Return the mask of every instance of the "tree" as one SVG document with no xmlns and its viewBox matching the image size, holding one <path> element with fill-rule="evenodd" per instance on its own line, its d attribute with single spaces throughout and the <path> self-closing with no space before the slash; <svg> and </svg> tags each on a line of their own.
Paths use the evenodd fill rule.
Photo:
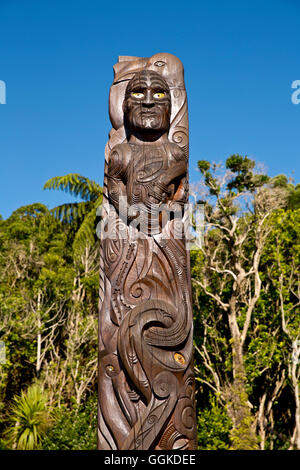
<svg viewBox="0 0 300 470">
<path fill-rule="evenodd" d="M 231 439 L 233 449 L 255 449 L 259 446 L 255 430 L 256 421 L 252 411 L 254 405 L 248 400 L 250 391 L 246 368 L 246 352 L 249 344 L 251 327 L 254 313 L 262 291 L 262 282 L 260 274 L 260 266 L 263 250 L 271 230 L 268 220 L 274 209 L 285 204 L 286 196 L 282 189 L 265 187 L 269 180 L 267 176 L 255 172 L 255 162 L 239 155 L 232 155 L 226 162 L 227 172 L 218 175 L 220 168 L 205 161 L 199 161 L 198 166 L 203 176 L 206 193 L 201 196 L 207 200 L 204 208 L 206 219 L 206 230 L 204 234 L 204 243 L 200 252 L 192 255 L 192 278 L 200 312 L 197 312 L 197 320 L 201 323 L 197 336 L 199 344 L 195 344 L 205 371 L 204 377 L 199 375 L 200 381 L 214 391 L 225 407 L 232 422 Z"/>
<path fill-rule="evenodd" d="M 38 303 L 38 291 L 37 284 L 44 269 L 49 267 L 48 261 L 51 256 L 57 256 L 58 251 L 64 256 L 64 251 L 67 238 L 64 234 L 60 223 L 53 218 L 46 207 L 40 204 L 34 204 L 29 206 L 24 206 L 13 213 L 7 220 L 1 221 L 0 226 L 0 324 L 4 326 L 0 333 L 6 347 L 6 363 L 1 366 L 0 373 L 2 377 L 0 389 L 0 401 L 9 401 L 15 395 L 20 394 L 22 389 L 31 383 L 39 369 L 38 364 L 39 351 L 37 338 L 41 333 L 42 325 L 38 326 L 38 319 L 32 307 Z M 54 305 L 59 305 L 50 297 L 43 307 L 47 310 L 45 321 L 50 319 L 55 310 Z M 39 315 L 43 314 L 40 309 Z"/>
<path fill-rule="evenodd" d="M 300 208 L 300 184 L 294 185 L 291 179 L 288 179 L 286 175 L 281 174 L 274 177 L 271 181 L 272 187 L 277 188 L 281 188 L 285 190 L 287 195 L 287 201 L 286 208 L 292 210 L 296 210 Z"/>
<path fill-rule="evenodd" d="M 50 179 L 44 184 L 44 189 L 57 189 L 62 190 L 76 197 L 80 197 L 84 201 L 64 204 L 52 209 L 55 217 L 65 223 L 74 225 L 75 233 L 73 244 L 73 248 L 75 256 L 80 256 L 89 243 L 91 247 L 94 245 L 96 237 L 95 227 L 96 215 L 97 210 L 102 203 L 103 192 L 101 187 L 96 182 L 89 179 L 76 173 L 72 173 L 64 176 L 58 176 Z"/>
<path fill-rule="evenodd" d="M 6 346 L 6 363 L 0 365 L 0 433 L 8 426 L 9 420 L 8 404 L 14 396 L 18 396 L 37 379 L 47 392 L 48 405 L 71 406 L 84 403 L 96 387 L 97 323 L 98 247 L 87 245 L 82 251 L 80 257 L 75 259 L 72 247 L 75 235 L 74 226 L 55 219 L 54 215 L 44 206 L 39 203 L 17 209 L 7 220 L 0 220 L 0 335 Z"/>
<path fill-rule="evenodd" d="M 204 209 L 206 220 L 202 246 L 199 251 L 191 251 L 191 265 L 194 313 L 199 447 L 205 449 L 299 449 L 300 299 L 299 266 L 300 210 L 295 201 L 299 185 L 293 185 L 283 174 L 271 179 L 256 172 L 254 163 L 246 157 L 235 155 L 226 161 L 227 168 L 204 161 L 198 163 L 203 178 L 195 196 L 205 201 Z M 97 200 L 85 199 L 84 185 L 89 189 L 88 180 L 83 178 L 82 189 L 83 201 L 50 211 L 43 205 L 38 203 L 19 208 L 6 220 L 0 219 L 0 339 L 6 343 L 6 363 L 0 365 L 0 434 L 7 441 L 0 440 L 0 448 L 34 445 L 46 449 L 80 449 L 95 448 L 96 375 L 99 247 L 92 228 L 92 237 L 75 249 L 75 238 L 85 220 L 85 215 Z M 43 435 L 43 424 L 39 430 L 40 438 L 34 441 L 35 429 L 43 415 L 50 426 Z M 32 385 L 38 380 L 41 399 L 28 399 Z M 58 177 L 59 188 L 63 189 L 62 177 Z"/>
<path fill-rule="evenodd" d="M 269 393 L 267 387 L 261 397 L 259 426 L 261 441 L 264 442 L 266 433 L 274 435 L 274 413 L 276 413 L 276 421 L 281 423 L 285 416 L 290 415 L 290 425 L 285 426 L 284 432 L 287 436 L 287 441 L 290 449 L 300 449 L 300 399 L 299 395 L 300 363 L 299 359 L 300 353 L 300 252 L 299 248 L 300 232 L 300 209 L 296 210 L 275 210 L 271 217 L 270 222 L 272 229 L 263 253 L 261 270 L 264 276 L 264 299 L 262 298 L 261 306 L 267 300 L 269 317 L 273 322 L 273 326 L 270 325 L 269 330 L 273 332 L 274 342 L 274 358 L 270 376 L 265 378 L 269 383 L 273 382 L 274 386 L 273 394 Z M 280 411 L 270 405 L 280 398 L 279 391 L 285 393 L 285 403 L 282 401 Z"/>
</svg>

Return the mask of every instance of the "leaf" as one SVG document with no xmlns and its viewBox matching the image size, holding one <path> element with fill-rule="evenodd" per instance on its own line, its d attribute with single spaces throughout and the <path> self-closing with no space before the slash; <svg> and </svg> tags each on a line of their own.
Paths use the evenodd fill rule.
<svg viewBox="0 0 300 470">
<path fill-rule="evenodd" d="M 60 176 L 54 177 L 48 180 L 44 185 L 44 189 L 59 189 L 71 194 L 82 199 L 86 201 L 95 201 L 102 193 L 102 189 L 96 182 L 76 173 L 71 173 L 64 176 Z"/>
</svg>

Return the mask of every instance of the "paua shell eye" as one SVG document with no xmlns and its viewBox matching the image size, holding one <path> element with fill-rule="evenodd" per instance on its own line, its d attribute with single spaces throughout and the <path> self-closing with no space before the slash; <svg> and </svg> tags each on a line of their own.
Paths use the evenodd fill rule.
<svg viewBox="0 0 300 470">
<path fill-rule="evenodd" d="M 185 360 L 184 356 L 180 353 L 177 353 L 177 351 L 174 355 L 174 357 L 175 361 L 182 365 L 184 365 L 186 361 Z"/>
<path fill-rule="evenodd" d="M 161 99 L 165 97 L 167 95 L 163 92 L 157 92 L 152 96 L 157 99 Z"/>
<path fill-rule="evenodd" d="M 165 65 L 167 64 L 163 61 L 156 61 L 154 64 L 155 66 L 160 67 Z"/>
<path fill-rule="evenodd" d="M 132 92 L 131 95 L 132 96 L 136 98 L 140 99 L 144 97 L 144 93 L 140 92 Z"/>
<path fill-rule="evenodd" d="M 109 365 L 105 367 L 106 376 L 107 375 L 112 379 L 116 374 L 117 376 L 117 372 L 115 368 L 112 364 L 107 364 Z"/>
</svg>

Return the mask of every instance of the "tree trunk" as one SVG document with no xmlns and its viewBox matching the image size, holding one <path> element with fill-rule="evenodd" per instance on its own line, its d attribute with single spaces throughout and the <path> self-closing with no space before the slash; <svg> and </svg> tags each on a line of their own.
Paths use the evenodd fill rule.
<svg viewBox="0 0 300 470">
<path fill-rule="evenodd" d="M 246 390 L 246 375 L 244 365 L 243 350 L 240 331 L 237 324 L 235 307 L 236 303 L 236 299 L 233 295 L 230 301 L 230 310 L 228 316 L 229 325 L 231 333 L 232 342 L 233 374 L 233 380 L 231 384 L 227 386 L 225 394 L 228 414 L 232 422 L 231 439 L 232 443 L 231 450 L 253 450 L 258 449 L 258 439 L 253 429 L 254 425 L 253 418 L 251 414 L 248 402 L 248 396 Z"/>
<path fill-rule="evenodd" d="M 39 378 L 41 365 L 41 345 L 42 341 L 41 332 L 41 317 L 40 312 L 41 294 L 39 290 L 38 294 L 37 309 L 37 325 L 38 329 L 37 338 L 37 348 L 36 367 L 36 374 L 37 378 Z"/>
<path fill-rule="evenodd" d="M 293 389 L 295 400 L 295 423 L 294 432 L 291 441 L 290 449 L 295 449 L 300 450 L 300 409 L 299 384 L 299 380 L 297 376 L 297 362 L 295 359 L 292 364 L 291 371 L 291 376 Z"/>
</svg>

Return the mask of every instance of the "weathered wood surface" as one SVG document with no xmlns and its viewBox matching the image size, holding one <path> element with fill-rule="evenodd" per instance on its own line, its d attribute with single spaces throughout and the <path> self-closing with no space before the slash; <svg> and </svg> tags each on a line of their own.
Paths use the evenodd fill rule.
<svg viewBox="0 0 300 470">
<path fill-rule="evenodd" d="M 120 57 L 114 68 L 115 78 L 110 90 L 109 109 L 112 128 L 105 151 L 104 201 L 102 216 L 102 230 L 100 272 L 99 356 L 99 385 L 98 448 L 103 450 L 118 449 L 195 449 L 196 431 L 192 345 L 193 335 L 189 259 L 183 228 L 184 206 L 188 199 L 188 112 L 182 65 L 179 59 L 170 54 L 156 54 L 150 58 Z"/>
</svg>

